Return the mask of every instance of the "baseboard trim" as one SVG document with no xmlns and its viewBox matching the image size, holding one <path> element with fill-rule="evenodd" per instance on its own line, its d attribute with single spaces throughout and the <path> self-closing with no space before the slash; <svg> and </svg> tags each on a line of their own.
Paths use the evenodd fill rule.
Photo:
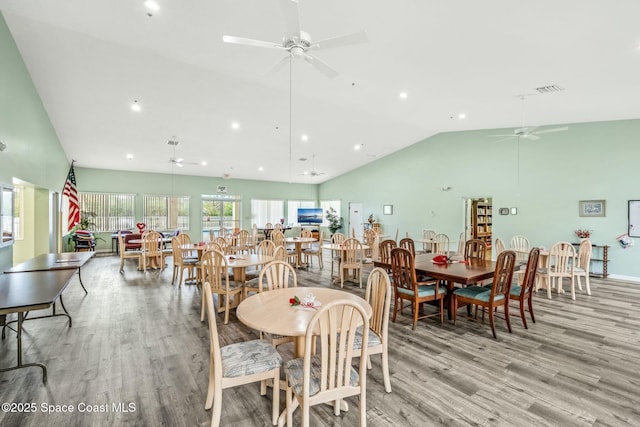
<svg viewBox="0 0 640 427">
<path fill-rule="evenodd" d="M 606 277 L 612 279 L 616 280 L 620 280 L 632 282 L 636 282 L 640 283 L 640 277 L 620 275 L 611 274 Z"/>
</svg>

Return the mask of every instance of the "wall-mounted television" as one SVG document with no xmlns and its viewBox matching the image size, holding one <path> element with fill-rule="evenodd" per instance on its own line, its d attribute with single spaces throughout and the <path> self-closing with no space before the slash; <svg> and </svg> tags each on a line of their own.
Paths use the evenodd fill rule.
<svg viewBox="0 0 640 427">
<path fill-rule="evenodd" d="M 298 208 L 297 218 L 297 222 L 301 224 L 322 224 L 323 220 L 323 212 L 322 208 Z"/>
</svg>

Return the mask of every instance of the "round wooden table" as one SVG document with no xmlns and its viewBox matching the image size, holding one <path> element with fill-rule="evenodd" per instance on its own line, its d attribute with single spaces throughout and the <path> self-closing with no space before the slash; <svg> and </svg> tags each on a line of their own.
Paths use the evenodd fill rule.
<svg viewBox="0 0 640 427">
<path fill-rule="evenodd" d="M 263 292 L 251 296 L 241 302 L 237 308 L 236 315 L 241 322 L 253 329 L 272 334 L 295 337 L 295 348 L 294 353 L 295 357 L 304 357 L 305 335 L 307 327 L 316 310 L 311 308 L 305 308 L 290 305 L 289 299 L 297 296 L 301 301 L 305 295 L 312 293 L 322 305 L 338 299 L 345 299 L 356 303 L 362 306 L 370 318 L 372 309 L 369 303 L 362 298 L 350 293 L 336 289 L 315 287 L 292 287 Z"/>
<path fill-rule="evenodd" d="M 233 269 L 234 281 L 240 283 L 246 283 L 246 268 L 250 266 L 264 265 L 274 260 L 273 256 L 258 254 L 237 254 L 235 255 L 227 255 L 226 257 L 229 267 Z"/>
<path fill-rule="evenodd" d="M 305 266 L 302 262 L 302 244 L 309 244 L 317 241 L 318 239 L 311 237 L 285 237 L 285 243 L 289 244 L 293 243 L 295 245 L 296 257 L 296 268 L 305 267 Z"/>
</svg>

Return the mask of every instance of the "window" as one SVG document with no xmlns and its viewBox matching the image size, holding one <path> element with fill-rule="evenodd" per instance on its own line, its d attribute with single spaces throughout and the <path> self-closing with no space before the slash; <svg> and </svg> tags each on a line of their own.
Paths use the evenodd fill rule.
<svg viewBox="0 0 640 427">
<path fill-rule="evenodd" d="M 280 200 L 269 200 L 251 199 L 251 216 L 252 224 L 256 224 L 260 229 L 267 223 L 275 223 L 280 222 L 281 219 L 284 219 L 284 201 Z"/>
<path fill-rule="evenodd" d="M 187 196 L 170 196 L 144 195 L 143 217 L 143 221 L 146 225 L 146 229 L 151 230 L 176 230 L 174 229 L 187 230 L 190 228 L 189 219 L 189 206 L 190 198 Z"/>
<path fill-rule="evenodd" d="M 93 231 L 104 232 L 129 229 L 135 228 L 135 219 L 134 208 L 135 194 L 106 193 L 79 193 L 79 201 L 81 212 L 81 220 L 84 213 L 89 213 L 94 224 L 92 224 Z"/>
<path fill-rule="evenodd" d="M 203 234 L 202 241 L 206 241 L 210 236 L 210 229 L 217 233 L 222 227 L 231 230 L 239 230 L 241 226 L 240 222 L 241 216 L 240 212 L 241 206 L 241 199 L 239 196 L 225 195 L 202 195 L 202 232 Z"/>
<path fill-rule="evenodd" d="M 9 186 L 0 186 L 0 228 L 1 234 L 0 247 L 3 246 L 13 244 L 14 238 L 14 189 Z"/>
<path fill-rule="evenodd" d="M 289 200 L 287 203 L 287 224 L 297 224 L 297 214 L 298 208 L 316 208 L 316 201 L 305 201 Z"/>
<path fill-rule="evenodd" d="M 14 224 L 15 240 L 24 240 L 24 186 L 20 185 L 16 185 L 14 188 Z"/>
<path fill-rule="evenodd" d="M 334 209 L 338 214 L 340 216 L 341 203 L 339 199 L 334 201 L 321 201 L 320 205 L 323 210 L 324 215 L 323 216 L 323 221 L 322 226 L 326 227 L 330 226 L 326 218 L 326 211 L 331 207 L 335 208 Z"/>
</svg>

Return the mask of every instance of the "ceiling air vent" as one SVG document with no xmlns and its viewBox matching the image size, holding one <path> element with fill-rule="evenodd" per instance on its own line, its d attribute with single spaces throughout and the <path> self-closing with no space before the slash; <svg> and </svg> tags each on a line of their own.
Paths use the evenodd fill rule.
<svg viewBox="0 0 640 427">
<path fill-rule="evenodd" d="M 179 145 L 179 141 L 174 137 L 174 138 L 168 141 L 167 144 L 171 146 L 175 146 Z"/>
<path fill-rule="evenodd" d="M 565 89 L 561 87 L 556 85 L 547 85 L 549 86 L 544 86 L 535 88 L 536 91 L 540 94 L 552 93 L 559 92 L 564 90 Z"/>
</svg>

